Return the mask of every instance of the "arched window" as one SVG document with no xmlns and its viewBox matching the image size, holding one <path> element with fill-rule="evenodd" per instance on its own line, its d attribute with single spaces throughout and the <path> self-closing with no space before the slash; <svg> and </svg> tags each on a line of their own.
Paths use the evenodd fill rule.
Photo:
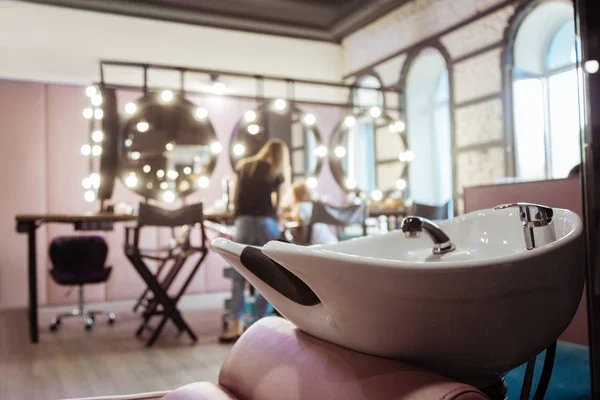
<svg viewBox="0 0 600 400">
<path fill-rule="evenodd" d="M 570 170 L 581 161 L 579 139 L 578 89 L 575 46 L 576 42 L 573 9 L 569 3 L 563 1 L 551 0 L 541 2 L 522 20 L 515 38 L 513 50 L 514 62 L 512 66 L 513 84 L 513 107 L 517 173 L 520 178 L 528 180 L 566 178 Z"/>
<path fill-rule="evenodd" d="M 363 190 L 370 191 L 375 190 L 377 185 L 376 177 L 375 127 L 372 119 L 367 113 L 364 118 L 358 118 L 355 127 L 350 130 L 345 146 L 348 151 L 348 156 L 346 160 L 347 165 L 345 166 L 348 176 L 356 180 L 356 186 Z M 374 88 L 370 89 L 361 88 L 353 91 L 352 96 L 353 104 L 357 107 L 356 113 L 359 114 L 358 108 L 367 109 L 374 107 L 383 108 L 384 104 L 382 91 L 376 90 L 381 88 L 381 84 L 377 77 L 370 75 L 366 75 L 357 80 L 357 85 L 361 87 Z"/>
<path fill-rule="evenodd" d="M 410 196 L 413 201 L 424 204 L 435 205 L 443 205 L 452 199 L 452 181 L 451 140 L 448 70 L 445 59 L 438 49 L 428 48 L 420 53 L 411 64 L 407 75 L 406 90 L 408 145 L 416 157 L 411 164 L 409 175 L 410 183 Z"/>
</svg>

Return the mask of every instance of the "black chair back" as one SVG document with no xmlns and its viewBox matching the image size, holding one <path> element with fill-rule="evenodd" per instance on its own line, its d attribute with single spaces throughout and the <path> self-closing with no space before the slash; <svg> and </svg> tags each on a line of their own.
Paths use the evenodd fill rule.
<svg viewBox="0 0 600 400">
<path fill-rule="evenodd" d="M 411 214 L 431 220 L 443 220 L 448 218 L 449 212 L 450 200 L 448 202 L 442 205 L 434 206 L 418 203 L 413 203 L 412 210 Z"/>
<path fill-rule="evenodd" d="M 108 252 L 108 247 L 104 238 L 97 236 L 66 236 L 55 238 L 51 243 L 49 250 L 49 254 L 52 264 L 54 270 L 63 274 L 67 274 L 84 277 L 92 272 L 104 271 Z"/>
<path fill-rule="evenodd" d="M 175 227 L 187 225 L 194 225 L 198 223 L 203 223 L 203 203 L 198 203 L 185 206 L 175 210 L 168 210 L 145 203 L 140 203 L 138 211 L 138 226 L 141 227 L 145 226 L 166 227 Z"/>
<path fill-rule="evenodd" d="M 175 236 L 174 228 L 181 227 L 186 227 L 190 228 L 195 225 L 199 224 L 201 228 L 200 230 L 201 238 L 201 249 L 205 251 L 206 245 L 206 234 L 203 224 L 204 220 L 203 207 L 203 203 L 197 203 L 189 205 L 173 210 L 169 210 L 146 203 L 140 203 L 138 210 L 137 229 L 135 229 L 133 241 L 133 248 L 139 249 L 139 232 L 141 227 L 171 227 L 172 235 Z M 184 230 L 184 238 L 180 238 L 187 248 L 190 246 L 189 242 L 191 229 Z M 126 232 L 126 248 L 129 248 L 129 229 Z"/>
</svg>

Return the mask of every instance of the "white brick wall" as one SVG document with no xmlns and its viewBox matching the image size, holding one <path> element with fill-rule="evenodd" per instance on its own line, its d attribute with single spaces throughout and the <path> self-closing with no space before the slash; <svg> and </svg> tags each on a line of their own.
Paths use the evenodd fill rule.
<svg viewBox="0 0 600 400">
<path fill-rule="evenodd" d="M 504 167 L 505 155 L 504 148 L 499 146 L 481 150 L 476 150 L 459 153 L 457 157 L 457 184 L 458 192 L 462 194 L 463 187 L 494 183 L 495 180 L 504 177 Z"/>
<path fill-rule="evenodd" d="M 501 50 L 495 49 L 471 58 L 454 65 L 454 99 L 456 103 L 460 103 L 488 95 L 501 92 L 502 86 Z"/>
<path fill-rule="evenodd" d="M 502 103 L 502 99 L 495 99 L 465 107 L 458 108 L 455 112 L 455 143 L 457 148 L 494 141 L 502 140 L 504 136 L 504 127 Z"/>
<path fill-rule="evenodd" d="M 351 73 L 400 50 L 443 31 L 503 1 L 504 0 L 416 0 L 411 1 L 345 38 L 342 43 L 344 55 L 344 67 L 346 73 Z"/>
<path fill-rule="evenodd" d="M 507 23 L 515 11 L 516 5 L 510 5 L 492 14 L 478 20 L 460 29 L 450 33 L 444 36 L 441 41 L 453 58 L 457 58 L 502 40 Z"/>
</svg>

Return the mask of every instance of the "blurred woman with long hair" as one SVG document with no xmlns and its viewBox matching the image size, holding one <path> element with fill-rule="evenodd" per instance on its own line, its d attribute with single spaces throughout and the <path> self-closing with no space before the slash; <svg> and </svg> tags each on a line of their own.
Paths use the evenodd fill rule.
<svg viewBox="0 0 600 400">
<path fill-rule="evenodd" d="M 291 178 L 289 149 L 285 143 L 278 139 L 269 139 L 256 155 L 241 160 L 236 167 L 236 183 L 234 197 L 236 231 L 234 241 L 244 244 L 256 246 L 262 246 L 271 240 L 276 239 L 280 236 L 280 232 L 277 217 L 282 195 L 288 187 Z M 220 342 L 232 342 L 238 339 L 244 328 L 243 323 L 245 311 L 245 301 L 244 297 L 245 279 L 238 272 L 234 270 L 232 290 L 232 308 L 233 320 L 228 330 L 220 338 Z M 268 306 L 266 300 L 256 291 L 255 296 L 255 318 L 261 318 L 266 315 Z"/>
</svg>

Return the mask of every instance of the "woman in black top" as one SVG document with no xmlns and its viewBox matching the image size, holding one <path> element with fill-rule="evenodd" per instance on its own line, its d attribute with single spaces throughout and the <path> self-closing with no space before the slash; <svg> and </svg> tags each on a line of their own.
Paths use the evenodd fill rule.
<svg viewBox="0 0 600 400">
<path fill-rule="evenodd" d="M 280 233 L 277 220 L 277 212 L 282 194 L 289 182 L 290 173 L 289 150 L 285 143 L 278 139 L 270 139 L 256 155 L 242 160 L 237 166 L 236 171 L 237 177 L 234 198 L 236 231 L 234 241 L 249 245 L 262 246 L 271 240 L 278 238 Z M 220 342 L 233 342 L 240 336 L 243 330 L 243 319 L 245 311 L 245 301 L 244 297 L 245 279 L 238 272 L 234 271 L 232 290 L 232 311 L 234 319 L 227 332 L 220 337 Z M 260 318 L 266 315 L 267 309 L 267 302 L 260 294 L 256 292 L 255 303 L 255 317 Z"/>
</svg>

